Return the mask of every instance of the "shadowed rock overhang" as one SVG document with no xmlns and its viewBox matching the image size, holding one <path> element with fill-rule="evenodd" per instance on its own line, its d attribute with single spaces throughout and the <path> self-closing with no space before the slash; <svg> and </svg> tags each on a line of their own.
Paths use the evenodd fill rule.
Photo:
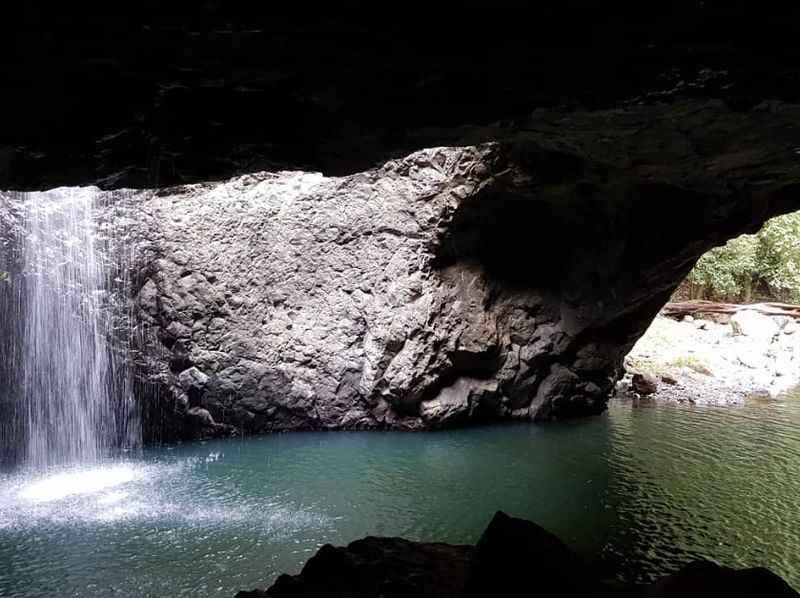
<svg viewBox="0 0 800 598">
<path fill-rule="evenodd" d="M 181 15 L 143 1 L 115 15 L 82 14 L 79 8 L 61 14 L 27 2 L 0 24 L 4 106 L 0 130 L 0 189 L 41 189 L 64 185 L 98 185 L 102 187 L 155 187 L 225 178 L 246 172 L 292 168 L 335 174 L 359 172 L 422 148 L 465 143 L 485 124 L 512 130 L 536 108 L 563 107 L 572 110 L 590 110 L 691 99 L 718 99 L 734 110 L 747 110 L 766 100 L 796 102 L 800 96 L 799 9 L 753 13 L 730 3 L 680 2 L 658 9 L 648 6 L 635 11 L 567 2 L 531 7 L 524 3 L 494 3 L 491 8 L 438 10 L 362 10 L 350 15 L 303 14 L 302 18 L 259 14 L 233 14 L 224 2 L 209 1 Z"/>
<path fill-rule="evenodd" d="M 800 208 L 800 102 L 797 49 L 778 40 L 795 21 L 773 18 L 774 45 L 755 49 L 731 41 L 747 31 L 735 13 L 714 13 L 702 8 L 649 20 L 602 17 L 562 38 L 541 19 L 541 36 L 507 22 L 500 40 L 479 33 L 501 25 L 495 16 L 481 22 L 457 19 L 448 28 L 414 27 L 319 18 L 300 27 L 287 20 L 225 18 L 211 4 L 189 20 L 131 20 L 119 19 L 60 20 L 48 31 L 36 22 L 13 38 L 31 50 L 8 70 L 13 117 L 0 134 L 0 188 L 21 189 L 77 184 L 151 189 L 102 202 L 106 222 L 119 218 L 135 248 L 130 273 L 141 331 L 134 348 L 141 396 L 164 429 L 148 431 L 155 438 L 306 428 L 424 428 L 497 418 L 547 419 L 601 412 L 619 374 L 623 357 L 703 251 L 737 234 L 755 231 L 768 217 Z M 11 199 L 0 205 L 0 222 L 12 221 Z M 703 27 L 712 21 L 729 34 L 704 36 Z"/>
</svg>

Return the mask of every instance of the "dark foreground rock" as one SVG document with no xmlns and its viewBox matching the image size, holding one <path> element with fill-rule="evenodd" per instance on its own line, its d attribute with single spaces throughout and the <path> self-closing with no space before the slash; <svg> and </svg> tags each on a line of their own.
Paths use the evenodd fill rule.
<svg viewBox="0 0 800 598">
<path fill-rule="evenodd" d="M 383 538 L 367 537 L 340 549 L 327 544 L 306 564 L 301 575 L 295 576 L 282 575 L 267 592 L 251 593 L 241 592 L 239 596 L 267 596 L 274 598 L 304 596 L 417 596 L 421 598 L 453 598 L 460 596 L 467 578 L 472 547 L 430 543 L 417 543 L 398 538 Z"/>
<path fill-rule="evenodd" d="M 238 592 L 236 598 L 439 598 L 517 597 L 562 598 L 581 597 L 658 598 L 795 598 L 800 595 L 778 576 L 763 568 L 735 570 L 704 562 L 691 563 L 676 573 L 648 586 L 625 586 L 605 581 L 556 537 L 532 522 L 514 518 L 498 511 L 475 547 L 413 542 L 397 538 L 368 537 L 344 547 L 323 546 L 297 576 L 281 575 L 270 589 Z"/>
</svg>

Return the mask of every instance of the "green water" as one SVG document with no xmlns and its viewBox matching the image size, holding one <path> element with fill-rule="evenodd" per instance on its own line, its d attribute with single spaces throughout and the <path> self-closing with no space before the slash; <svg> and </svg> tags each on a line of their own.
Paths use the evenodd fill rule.
<svg viewBox="0 0 800 598">
<path fill-rule="evenodd" d="M 669 571 L 690 559 L 704 557 L 732 566 L 766 565 L 800 588 L 800 397 L 736 408 L 695 408 L 614 403 L 604 416 L 556 425 L 502 425 L 432 433 L 296 433 L 241 440 L 196 443 L 146 451 L 143 455 L 91 469 L 55 472 L 43 477 L 7 473 L 0 478 L 0 596 L 231 596 L 239 589 L 268 585 L 280 571 L 295 572 L 322 543 L 342 544 L 367 534 L 398 535 L 423 540 L 474 542 L 497 508 L 541 523 L 585 555 L 596 554 L 607 573 L 639 582 Z"/>
</svg>

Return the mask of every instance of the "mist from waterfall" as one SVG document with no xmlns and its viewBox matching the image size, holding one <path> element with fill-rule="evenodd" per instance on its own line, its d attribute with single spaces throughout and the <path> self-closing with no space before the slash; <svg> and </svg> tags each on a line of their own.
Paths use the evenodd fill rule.
<svg viewBox="0 0 800 598">
<path fill-rule="evenodd" d="M 18 359 L 20 363 L 14 423 L 16 440 L 24 447 L 21 456 L 27 465 L 40 469 L 59 464 L 86 464 L 97 462 L 117 447 L 138 445 L 139 425 L 126 364 L 128 335 L 124 328 L 125 316 L 115 311 L 114 293 L 122 293 L 125 302 L 125 267 L 119 267 L 119 248 L 108 235 L 99 234 L 96 208 L 103 196 L 96 188 L 60 188 L 49 191 L 22 194 L 18 212 L 19 222 L 17 256 L 19 272 L 14 281 L 17 309 L 8 311 L 21 319 Z"/>
</svg>

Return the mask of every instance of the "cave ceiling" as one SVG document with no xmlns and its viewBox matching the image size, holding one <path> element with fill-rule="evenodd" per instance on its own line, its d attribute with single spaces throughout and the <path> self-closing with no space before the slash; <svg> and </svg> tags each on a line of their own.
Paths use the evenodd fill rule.
<svg viewBox="0 0 800 598">
<path fill-rule="evenodd" d="M 720 10 L 702 2 L 688 3 L 659 14 L 611 14 L 604 10 L 562 5 L 530 11 L 496 5 L 435 15 L 400 5 L 363 10 L 356 18 L 307 14 L 303 20 L 271 15 L 230 16 L 223 3 L 207 2 L 186 16 L 118 15 L 58 15 L 31 7 L 3 23 L 3 124 L 0 128 L 0 189 L 38 189 L 62 185 L 95 184 L 104 187 L 160 187 L 228 177 L 248 171 L 284 169 L 316 170 L 332 175 L 352 173 L 424 147 L 462 144 L 499 136 L 525 123 L 536 109 L 595 110 L 700 99 L 721 100 L 728 109 L 746 111 L 767 100 L 797 103 L 800 95 L 800 53 L 796 42 L 800 19 L 790 14 L 749 15 L 726 4 Z"/>
</svg>

